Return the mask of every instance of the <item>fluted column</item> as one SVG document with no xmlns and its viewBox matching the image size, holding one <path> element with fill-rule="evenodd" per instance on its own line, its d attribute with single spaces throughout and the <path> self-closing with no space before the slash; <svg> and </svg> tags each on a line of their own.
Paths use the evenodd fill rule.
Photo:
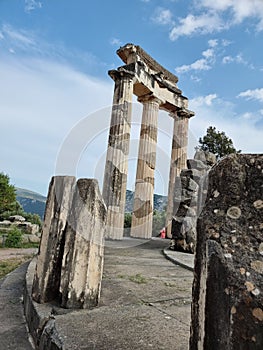
<svg viewBox="0 0 263 350">
<path fill-rule="evenodd" d="M 150 238 L 152 234 L 153 205 L 154 185 L 154 174 L 156 159 L 157 126 L 160 100 L 151 95 L 138 100 L 143 103 L 143 110 L 141 127 L 137 169 L 135 189 L 133 211 L 132 217 L 131 236 L 139 238 Z"/>
<path fill-rule="evenodd" d="M 114 239 L 118 240 L 123 238 L 123 233 L 125 206 L 127 181 L 128 163 L 129 144 L 130 138 L 131 116 L 133 89 L 133 75 L 124 71 L 118 71 L 114 70 L 109 72 L 110 76 L 114 79 L 115 83 L 111 121 L 105 169 L 103 189 L 103 197 L 108 209 L 107 215 L 106 234 L 106 238 Z"/>
<path fill-rule="evenodd" d="M 188 135 L 188 122 L 189 118 L 186 114 L 182 114 L 178 111 L 169 114 L 174 120 L 173 138 L 171 155 L 170 172 L 169 178 L 168 197 L 166 217 L 167 236 L 171 238 L 171 220 L 174 213 L 174 200 L 175 184 L 176 180 L 180 175 L 181 170 L 186 168 L 187 155 Z"/>
</svg>

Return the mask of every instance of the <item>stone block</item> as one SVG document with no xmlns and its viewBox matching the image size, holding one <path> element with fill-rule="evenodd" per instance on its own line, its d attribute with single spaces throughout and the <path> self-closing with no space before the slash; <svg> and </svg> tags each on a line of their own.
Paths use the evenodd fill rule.
<svg viewBox="0 0 263 350">
<path fill-rule="evenodd" d="M 206 151 L 199 150 L 195 152 L 194 159 L 202 161 L 203 163 L 207 165 L 212 166 L 217 162 L 216 157 L 216 155 L 210 152 Z"/>
<path fill-rule="evenodd" d="M 210 168 L 209 167 L 209 166 L 201 160 L 195 159 L 188 159 L 187 162 L 187 168 L 190 169 L 194 169 L 204 171 Z"/>
<path fill-rule="evenodd" d="M 200 180 L 204 174 L 206 172 L 195 169 L 184 169 L 183 171 L 182 169 L 180 176 L 183 177 L 189 177 L 194 180 L 198 185 L 200 181 Z"/>
<path fill-rule="evenodd" d="M 56 299 L 58 299 L 59 295 L 61 264 L 63 255 L 65 238 L 65 232 L 69 211 L 71 207 L 75 184 L 75 177 L 69 176 L 56 176 L 51 179 L 49 188 L 42 231 L 42 236 L 38 256 L 32 291 L 32 296 L 35 301 L 42 303 Z"/>
<path fill-rule="evenodd" d="M 39 252 L 32 290 L 33 299 L 40 303 L 56 301 L 64 308 L 89 308 L 97 305 L 99 299 L 103 265 L 104 240 L 106 217 L 106 208 L 100 193 L 97 180 L 91 179 L 81 179 L 76 182 L 75 177 L 64 176 L 52 177 L 50 185 Z"/>
<path fill-rule="evenodd" d="M 62 302 L 62 307 L 69 308 L 89 308 L 97 306 L 100 294 L 103 268 L 104 241 L 107 210 L 101 196 L 97 180 L 91 179 L 78 179 L 75 189 L 72 206 L 68 220 L 68 224 L 65 233 L 65 241 L 64 252 L 61 271 L 61 278 L 60 291 Z"/>
<path fill-rule="evenodd" d="M 225 157 L 211 169 L 206 179 L 208 188 L 205 204 L 197 223 L 197 241 L 193 290 L 190 350 L 237 350 L 241 349 L 258 350 L 262 349 L 263 343 L 263 299 L 262 258 L 263 200 L 263 181 L 262 177 L 263 163 L 263 155 L 244 155 L 238 154 Z"/>
</svg>

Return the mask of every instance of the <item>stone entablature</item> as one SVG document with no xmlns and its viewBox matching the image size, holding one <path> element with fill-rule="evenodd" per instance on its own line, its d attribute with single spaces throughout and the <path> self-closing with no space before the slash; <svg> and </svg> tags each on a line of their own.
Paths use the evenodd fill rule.
<svg viewBox="0 0 263 350">
<path fill-rule="evenodd" d="M 117 53 L 126 65 L 118 68 L 118 71 L 129 72 L 134 75 L 134 93 L 138 98 L 148 94 L 152 94 L 157 98 L 161 100 L 160 109 L 170 112 L 176 111 L 190 117 L 194 116 L 194 112 L 188 110 L 188 99 L 182 95 L 182 91 L 177 86 L 178 78 L 163 67 L 144 51 L 139 45 L 127 44 L 119 49 Z M 108 73 L 112 76 L 112 70 Z"/>
</svg>

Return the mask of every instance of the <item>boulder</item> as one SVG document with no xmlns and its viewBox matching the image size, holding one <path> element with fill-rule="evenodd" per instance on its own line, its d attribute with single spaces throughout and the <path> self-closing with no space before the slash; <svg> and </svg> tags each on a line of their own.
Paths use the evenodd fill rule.
<svg viewBox="0 0 263 350">
<path fill-rule="evenodd" d="M 19 215 L 13 215 L 9 217 L 9 220 L 12 222 L 23 222 L 27 220 L 23 217 L 24 216 Z"/>
</svg>

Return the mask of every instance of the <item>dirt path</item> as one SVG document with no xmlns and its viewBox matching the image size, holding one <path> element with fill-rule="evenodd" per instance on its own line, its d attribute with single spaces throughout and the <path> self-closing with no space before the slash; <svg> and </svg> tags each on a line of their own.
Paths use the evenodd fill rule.
<svg viewBox="0 0 263 350">
<path fill-rule="evenodd" d="M 16 258 L 20 258 L 28 256 L 32 256 L 38 253 L 38 248 L 0 248 L 0 260 L 12 259 Z"/>
</svg>

